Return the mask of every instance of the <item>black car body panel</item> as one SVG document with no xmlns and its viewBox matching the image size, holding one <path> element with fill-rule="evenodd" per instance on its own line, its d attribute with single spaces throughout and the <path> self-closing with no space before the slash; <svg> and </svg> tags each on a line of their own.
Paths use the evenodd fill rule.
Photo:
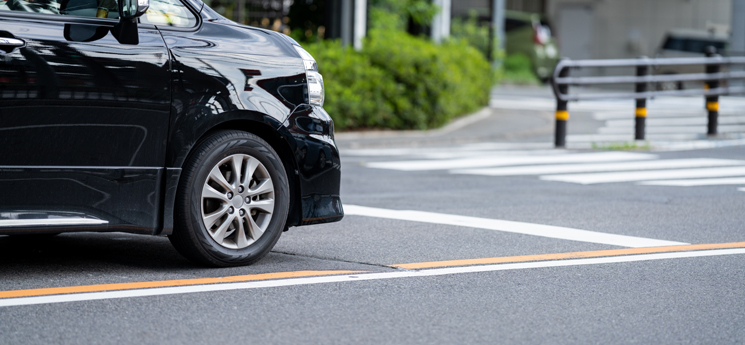
<svg viewBox="0 0 745 345">
<path fill-rule="evenodd" d="M 226 20 L 197 0 L 191 0 L 188 7 L 202 17 L 195 28 L 175 28 L 138 25 L 139 44 L 121 44 L 111 32 L 116 21 L 55 15 L 54 20 L 40 20 L 40 15 L 0 12 L 0 36 L 24 39 L 27 47 L 0 54 L 0 234 L 24 232 L 99 231 L 124 231 L 148 234 L 170 234 L 173 230 L 173 210 L 181 169 L 193 147 L 208 134 L 219 129 L 238 129 L 254 133 L 270 143 L 284 160 L 292 195 L 288 226 L 338 221 L 344 216 L 339 196 L 340 160 L 334 141 L 332 120 L 321 107 L 309 105 L 303 62 L 289 40 L 277 33 L 241 26 Z"/>
</svg>

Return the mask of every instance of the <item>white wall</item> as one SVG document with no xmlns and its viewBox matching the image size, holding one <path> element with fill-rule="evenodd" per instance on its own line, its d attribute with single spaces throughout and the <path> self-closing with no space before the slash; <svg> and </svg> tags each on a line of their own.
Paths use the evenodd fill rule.
<svg viewBox="0 0 745 345">
<path fill-rule="evenodd" d="M 671 29 L 684 28 L 705 30 L 713 25 L 729 27 L 731 20 L 732 0 L 547 0 L 547 14 L 554 30 L 554 35 L 558 38 L 561 55 L 566 57 L 599 58 L 631 58 L 643 55 L 653 57 L 667 31 Z M 592 14 L 591 26 L 585 29 L 593 36 L 587 54 L 562 49 L 562 41 L 572 40 L 572 33 L 561 32 L 561 27 L 568 27 L 572 30 L 576 30 L 576 25 L 562 25 L 562 13 L 571 13 L 561 8 L 586 7 Z"/>
</svg>

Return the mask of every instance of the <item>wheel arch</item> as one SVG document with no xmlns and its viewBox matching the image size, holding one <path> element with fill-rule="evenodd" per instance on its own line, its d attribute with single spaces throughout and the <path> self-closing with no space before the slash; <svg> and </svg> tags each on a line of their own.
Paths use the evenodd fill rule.
<svg viewBox="0 0 745 345">
<path fill-rule="evenodd" d="M 169 235 L 173 232 L 174 203 L 178 186 L 181 181 L 180 172 L 184 165 L 190 158 L 196 148 L 203 141 L 217 131 L 226 130 L 238 130 L 253 134 L 264 140 L 276 151 L 283 163 L 288 179 L 290 195 L 290 205 L 286 227 L 301 224 L 302 214 L 302 193 L 298 173 L 298 167 L 294 156 L 293 141 L 291 133 L 274 119 L 267 116 L 248 116 L 240 118 L 231 118 L 215 124 L 204 130 L 196 138 L 188 149 L 188 153 L 174 162 L 179 174 L 167 174 L 165 185 L 165 204 L 163 208 L 164 218 L 162 230 L 158 235 Z"/>
</svg>

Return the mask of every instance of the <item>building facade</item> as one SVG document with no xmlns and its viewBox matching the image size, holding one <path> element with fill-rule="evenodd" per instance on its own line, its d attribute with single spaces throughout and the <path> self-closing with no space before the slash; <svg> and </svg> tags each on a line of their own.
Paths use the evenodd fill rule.
<svg viewBox="0 0 745 345">
<path fill-rule="evenodd" d="M 732 2 L 736 0 L 560 0 L 548 0 L 545 5 L 545 14 L 552 25 L 562 56 L 574 59 L 631 58 L 642 56 L 654 57 L 662 41 L 669 30 L 682 29 L 707 30 L 728 33 L 732 19 Z"/>
</svg>

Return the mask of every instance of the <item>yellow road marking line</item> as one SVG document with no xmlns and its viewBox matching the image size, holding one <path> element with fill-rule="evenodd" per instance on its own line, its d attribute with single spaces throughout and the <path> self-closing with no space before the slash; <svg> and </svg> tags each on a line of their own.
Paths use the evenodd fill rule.
<svg viewBox="0 0 745 345">
<path fill-rule="evenodd" d="M 692 251 L 716 249 L 745 248 L 745 242 L 737 242 L 733 243 L 706 244 L 635 248 L 592 251 L 549 254 L 486 258 L 475 259 L 455 260 L 389 265 L 392 267 L 410 269 L 417 269 L 491 264 L 527 262 L 532 261 L 541 261 L 588 258 L 643 254 Z"/>
<path fill-rule="evenodd" d="M 172 280 L 143 282 L 121 283 L 77 286 L 46 288 L 20 290 L 0 291 L 0 299 L 7 298 L 26 297 L 65 294 L 91 292 L 98 292 L 120 290 L 127 290 L 151 288 L 184 286 L 255 281 L 276 279 L 347 274 L 364 273 L 367 271 L 347 271 L 343 270 L 329 271 L 316 271 L 309 270 L 305 271 L 301 271 L 269 273 L 212 278 L 203 278 Z"/>
<path fill-rule="evenodd" d="M 307 270 L 301 271 L 269 273 L 211 278 L 203 278 L 156 281 L 75 286 L 4 291 L 0 291 L 0 299 L 56 295 L 124 290 L 187 286 L 283 279 L 366 273 L 370 271 L 323 270 Z M 420 269 L 510 263 L 516 263 L 536 261 L 550 261 L 572 259 L 593 258 L 676 252 L 684 252 L 723 249 L 745 248 L 745 242 L 726 243 L 635 248 L 548 254 L 457 260 L 388 265 L 390 267 L 412 269 Z"/>
</svg>

